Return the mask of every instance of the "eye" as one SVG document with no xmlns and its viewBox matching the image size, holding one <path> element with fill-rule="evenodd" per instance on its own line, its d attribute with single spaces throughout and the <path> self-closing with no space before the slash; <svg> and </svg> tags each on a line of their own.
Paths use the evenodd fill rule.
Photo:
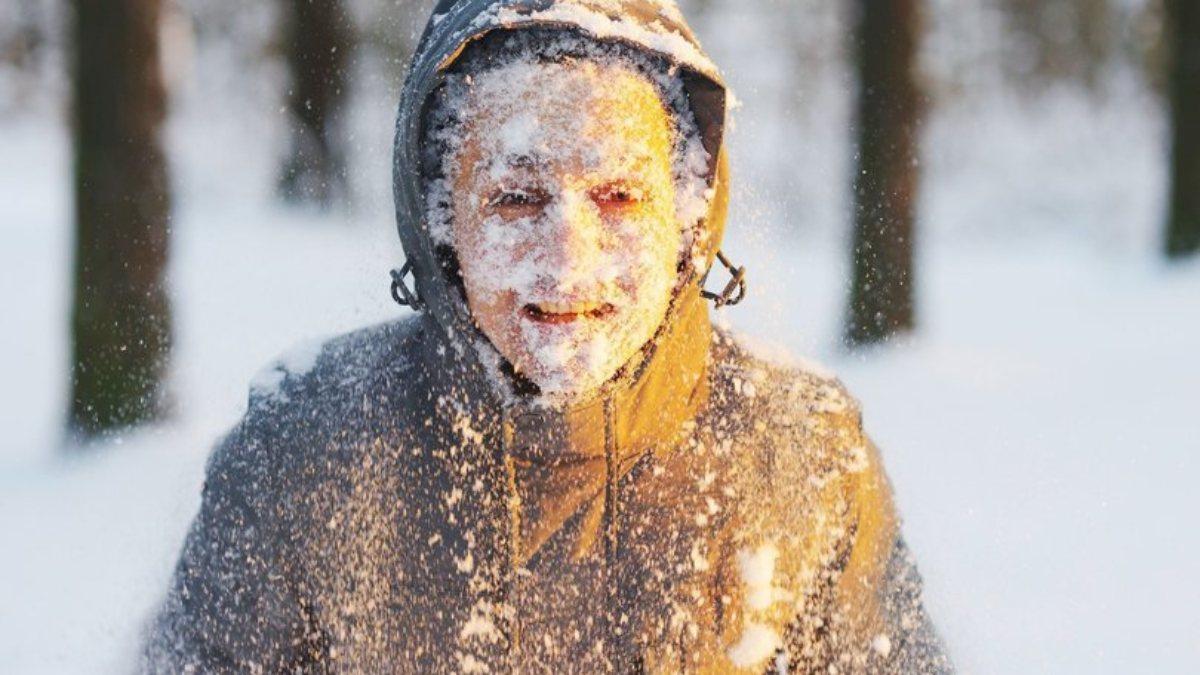
<svg viewBox="0 0 1200 675">
<path fill-rule="evenodd" d="M 496 191 L 488 202 L 488 207 L 499 208 L 509 210 L 542 207 L 549 201 L 549 196 L 544 191 L 534 188 L 509 189 L 505 188 Z"/>
<path fill-rule="evenodd" d="M 648 196 L 642 187 L 624 182 L 613 182 L 594 189 L 591 194 L 593 201 L 602 207 L 608 207 L 621 208 L 636 205 L 646 200 Z"/>
</svg>

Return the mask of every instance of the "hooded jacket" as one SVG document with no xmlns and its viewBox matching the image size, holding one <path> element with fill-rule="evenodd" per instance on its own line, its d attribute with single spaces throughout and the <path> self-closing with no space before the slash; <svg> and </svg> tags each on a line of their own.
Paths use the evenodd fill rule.
<svg viewBox="0 0 1200 675">
<path fill-rule="evenodd" d="M 421 40 L 401 98 L 395 149 L 397 223 L 416 287 L 401 289 L 418 314 L 332 340 L 304 370 L 276 365 L 252 392 L 246 417 L 221 441 L 208 463 L 201 510 L 188 534 L 166 602 L 155 622 L 141 664 L 144 672 L 649 672 L 948 672 L 950 668 L 922 606 L 919 579 L 900 537 L 888 482 L 855 402 L 831 376 L 760 359 L 710 321 L 701 271 L 685 264 L 667 317 L 652 341 L 593 398 L 555 409 L 495 384 L 469 342 L 481 337 L 425 222 L 421 192 L 421 128 L 430 96 L 464 48 L 496 31 L 557 28 L 624 43 L 664 57 L 678 68 L 707 151 L 714 197 L 699 240 L 711 268 L 724 230 L 728 175 L 723 150 L 726 88 L 673 4 L 659 0 L 442 0 Z"/>
</svg>

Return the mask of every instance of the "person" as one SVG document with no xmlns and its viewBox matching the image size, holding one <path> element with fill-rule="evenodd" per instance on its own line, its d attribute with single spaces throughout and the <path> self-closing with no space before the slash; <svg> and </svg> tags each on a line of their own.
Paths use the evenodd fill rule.
<svg viewBox="0 0 1200 675">
<path fill-rule="evenodd" d="M 709 304 L 733 305 L 745 291 L 743 273 L 720 252 L 730 183 L 723 136 L 728 97 L 720 76 L 671 0 L 442 0 L 432 13 L 403 90 L 396 132 L 394 176 L 399 231 L 409 263 L 394 275 L 393 295 L 414 314 L 335 339 L 315 353 L 285 360 L 252 390 L 247 413 L 210 458 L 201 505 L 141 661 L 144 672 L 569 672 L 724 673 L 801 672 L 944 673 L 952 669 L 922 603 L 920 579 L 902 538 L 878 450 L 862 429 L 860 408 L 836 378 L 763 358 L 711 322 Z M 717 262 L 733 276 L 720 292 L 704 290 Z"/>
</svg>

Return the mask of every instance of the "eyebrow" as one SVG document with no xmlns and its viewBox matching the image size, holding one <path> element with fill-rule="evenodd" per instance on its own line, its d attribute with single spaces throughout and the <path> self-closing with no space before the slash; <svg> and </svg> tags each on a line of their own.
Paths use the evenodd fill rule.
<svg viewBox="0 0 1200 675">
<path fill-rule="evenodd" d="M 547 163 L 545 159 L 536 155 L 522 154 L 510 154 L 505 156 L 504 163 L 508 168 L 519 169 L 531 169 L 544 167 Z"/>
<path fill-rule="evenodd" d="M 533 154 L 515 153 L 510 153 L 501 157 L 494 157 L 488 160 L 482 166 L 488 171 L 494 174 L 497 170 L 512 171 L 531 171 L 546 168 L 550 163 L 544 158 Z"/>
</svg>

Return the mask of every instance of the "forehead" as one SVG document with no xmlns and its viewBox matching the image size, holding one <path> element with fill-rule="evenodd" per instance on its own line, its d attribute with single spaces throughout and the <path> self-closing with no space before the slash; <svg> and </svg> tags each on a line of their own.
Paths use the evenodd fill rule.
<svg viewBox="0 0 1200 675">
<path fill-rule="evenodd" d="M 552 166 L 563 160 L 590 164 L 644 162 L 655 159 L 670 160 L 672 123 L 656 87 L 647 77 L 624 65 L 584 60 L 556 63 L 520 61 L 485 72 L 471 80 L 461 111 L 464 124 L 463 152 L 468 161 L 481 162 L 494 169 L 536 170 Z"/>
</svg>

